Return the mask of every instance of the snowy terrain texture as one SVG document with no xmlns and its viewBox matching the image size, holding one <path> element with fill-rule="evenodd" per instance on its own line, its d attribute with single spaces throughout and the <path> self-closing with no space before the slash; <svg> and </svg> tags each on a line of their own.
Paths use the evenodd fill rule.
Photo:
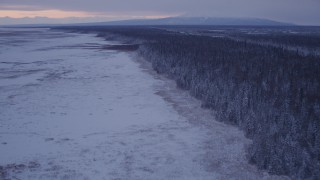
<svg viewBox="0 0 320 180">
<path fill-rule="evenodd" d="M 59 32 L 46 29 L 0 29 L 0 179 L 281 179 L 281 177 L 271 176 L 264 172 L 259 171 L 253 166 L 248 164 L 245 155 L 245 148 L 250 142 L 237 128 L 214 121 L 213 116 L 209 111 L 200 108 L 200 103 L 181 90 L 177 90 L 173 82 L 153 73 L 148 64 L 141 62 L 131 53 L 100 49 L 104 45 L 119 43 L 106 41 L 93 35 Z"/>
</svg>

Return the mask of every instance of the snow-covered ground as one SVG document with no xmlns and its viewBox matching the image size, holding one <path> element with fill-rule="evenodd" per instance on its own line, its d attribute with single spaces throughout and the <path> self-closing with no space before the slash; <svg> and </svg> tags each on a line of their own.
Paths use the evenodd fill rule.
<svg viewBox="0 0 320 180">
<path fill-rule="evenodd" d="M 103 45 L 115 43 L 105 41 L 92 35 L 60 32 L 43 29 L 0 29 L 0 179 L 149 179 L 262 179 L 277 178 L 257 170 L 254 166 L 248 164 L 245 155 L 245 146 L 250 143 L 237 128 L 214 121 L 210 111 L 200 108 L 200 103 L 185 92 L 176 89 L 174 83 L 156 74 L 150 70 L 149 64 L 139 60 L 131 53 L 99 49 Z"/>
</svg>

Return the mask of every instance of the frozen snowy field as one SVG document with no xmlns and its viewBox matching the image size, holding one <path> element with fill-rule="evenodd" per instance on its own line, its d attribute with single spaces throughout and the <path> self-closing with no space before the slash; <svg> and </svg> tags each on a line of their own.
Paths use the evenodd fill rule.
<svg viewBox="0 0 320 180">
<path fill-rule="evenodd" d="M 250 141 L 244 138 L 243 133 L 233 127 L 214 121 L 209 111 L 200 108 L 200 103 L 192 98 L 185 92 L 176 89 L 174 83 L 153 73 L 147 63 L 142 63 L 131 53 L 107 50 L 101 50 L 101 46 L 118 42 L 108 42 L 93 35 L 58 32 L 45 29 L 0 29 L 0 179 L 263 179 L 276 179 L 248 164 L 245 155 L 245 147 Z"/>
</svg>

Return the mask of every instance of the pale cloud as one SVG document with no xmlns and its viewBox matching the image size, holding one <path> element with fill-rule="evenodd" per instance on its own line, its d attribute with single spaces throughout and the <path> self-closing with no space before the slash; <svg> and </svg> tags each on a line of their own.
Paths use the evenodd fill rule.
<svg viewBox="0 0 320 180">
<path fill-rule="evenodd" d="M 0 10 L 0 17 L 23 18 L 26 17 L 32 18 L 37 17 L 60 18 L 73 17 L 94 17 L 95 15 L 91 13 L 86 12 L 74 11 L 53 10 L 41 10 L 31 11 L 13 10 Z"/>
<path fill-rule="evenodd" d="M 0 10 L 15 10 L 30 11 L 44 10 L 44 8 L 40 6 L 32 5 L 0 5 Z"/>
</svg>

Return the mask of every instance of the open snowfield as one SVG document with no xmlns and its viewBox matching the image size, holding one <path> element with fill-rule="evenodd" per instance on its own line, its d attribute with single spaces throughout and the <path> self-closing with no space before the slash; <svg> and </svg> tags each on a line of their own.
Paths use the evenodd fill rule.
<svg viewBox="0 0 320 180">
<path fill-rule="evenodd" d="M 204 179 L 281 179 L 257 170 L 254 166 L 248 164 L 245 155 L 245 147 L 250 143 L 237 128 L 214 121 L 213 115 L 209 111 L 200 108 L 200 103 L 183 91 L 177 90 L 173 82 L 154 73 L 150 68 L 149 64 L 137 59 L 132 53 L 108 50 L 102 50 L 101 46 L 120 42 L 108 42 L 93 35 L 59 32 L 46 29 L 0 29 L 0 179 L 131 179 Z"/>
</svg>

